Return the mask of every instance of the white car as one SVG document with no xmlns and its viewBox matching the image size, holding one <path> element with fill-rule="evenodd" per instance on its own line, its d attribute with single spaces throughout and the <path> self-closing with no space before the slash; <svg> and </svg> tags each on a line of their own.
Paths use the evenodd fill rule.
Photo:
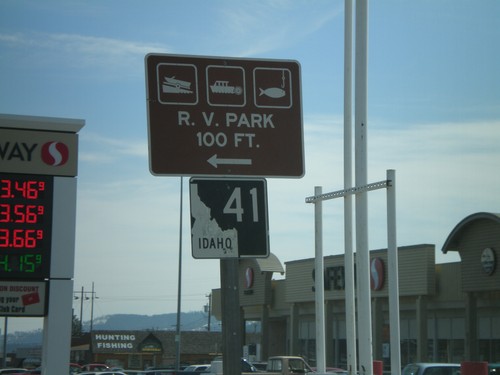
<svg viewBox="0 0 500 375">
<path fill-rule="evenodd" d="M 460 364 L 448 363 L 411 363 L 406 366 L 403 370 L 402 375 L 460 375 Z"/>
<path fill-rule="evenodd" d="M 210 366 L 209 364 L 204 364 L 200 365 L 191 365 L 187 367 L 182 371 L 186 372 L 209 372 Z"/>
</svg>

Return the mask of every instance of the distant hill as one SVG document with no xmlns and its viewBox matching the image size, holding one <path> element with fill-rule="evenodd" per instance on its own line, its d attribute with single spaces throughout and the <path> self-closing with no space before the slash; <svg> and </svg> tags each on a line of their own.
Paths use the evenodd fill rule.
<svg viewBox="0 0 500 375">
<path fill-rule="evenodd" d="M 177 313 L 167 313 L 169 314 L 149 315 L 127 314 L 116 314 L 104 316 L 94 319 L 92 331 L 103 330 L 176 330 L 177 318 Z M 12 352 L 19 348 L 28 348 L 41 346 L 43 334 L 42 330 L 35 330 L 24 332 L 16 332 L 8 335 L 7 346 L 7 351 Z M 181 313 L 181 331 L 203 331 L 207 330 L 208 320 L 208 314 L 201 311 Z M 210 331 L 221 331 L 221 326 L 220 322 L 211 316 L 210 327 Z M 90 332 L 90 321 L 83 323 L 83 332 Z"/>
<path fill-rule="evenodd" d="M 148 315 L 126 314 L 116 314 L 104 316 L 97 318 L 93 321 L 93 330 L 175 330 L 177 323 L 177 313 L 168 313 L 170 314 Z M 181 313 L 181 331 L 194 331 L 207 330 L 208 322 L 208 315 L 200 310 L 191 312 Z M 220 322 L 211 316 L 211 331 L 220 331 Z M 83 326 L 83 330 L 87 332 L 90 331 L 90 322 L 84 322 Z"/>
</svg>

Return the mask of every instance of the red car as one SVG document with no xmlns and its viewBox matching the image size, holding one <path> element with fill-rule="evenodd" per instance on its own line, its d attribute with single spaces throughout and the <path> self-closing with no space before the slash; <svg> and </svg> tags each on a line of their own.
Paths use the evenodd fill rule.
<svg viewBox="0 0 500 375">
<path fill-rule="evenodd" d="M 77 374 L 82 371 L 82 366 L 78 364 L 74 363 L 70 363 L 69 365 L 70 369 L 70 375 Z"/>
</svg>

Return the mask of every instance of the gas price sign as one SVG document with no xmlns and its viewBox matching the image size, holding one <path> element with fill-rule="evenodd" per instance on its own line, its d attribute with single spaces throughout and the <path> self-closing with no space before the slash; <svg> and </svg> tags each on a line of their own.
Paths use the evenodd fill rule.
<svg viewBox="0 0 500 375">
<path fill-rule="evenodd" d="M 0 279 L 44 279 L 50 276 L 50 264 L 53 196 L 53 176 L 4 173 L 0 173 Z"/>
</svg>

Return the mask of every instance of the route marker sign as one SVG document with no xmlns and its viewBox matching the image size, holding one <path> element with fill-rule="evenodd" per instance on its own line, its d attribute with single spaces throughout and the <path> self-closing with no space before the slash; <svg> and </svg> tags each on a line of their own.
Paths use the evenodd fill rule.
<svg viewBox="0 0 500 375">
<path fill-rule="evenodd" d="M 197 258 L 210 258 L 269 257 L 269 237 L 267 203 L 267 187 L 265 179 L 227 179 L 205 178 L 190 178 L 190 187 L 192 257 Z"/>
<path fill-rule="evenodd" d="M 299 178 L 304 175 L 303 129 L 299 63 L 291 60 L 264 60 L 156 54 L 148 54 L 146 58 L 146 86 L 148 117 L 149 159 L 151 173 L 155 175 L 219 176 L 292 177 Z"/>
</svg>

